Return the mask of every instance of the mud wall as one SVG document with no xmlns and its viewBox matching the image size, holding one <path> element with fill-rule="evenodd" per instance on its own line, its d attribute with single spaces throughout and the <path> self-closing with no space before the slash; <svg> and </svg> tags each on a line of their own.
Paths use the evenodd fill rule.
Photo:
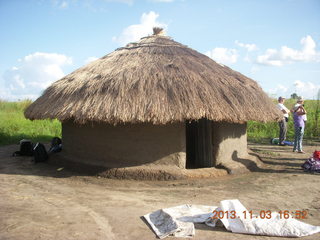
<svg viewBox="0 0 320 240">
<path fill-rule="evenodd" d="M 185 168 L 186 162 L 186 156 L 185 123 L 180 123 L 161 125 L 154 125 L 145 123 L 141 124 L 125 124 L 116 126 L 100 123 L 91 123 L 83 125 L 79 125 L 70 121 L 62 123 L 63 146 L 63 150 L 65 157 L 72 161 L 98 166 L 112 168 L 116 168 L 134 166 L 138 166 L 143 164 L 170 165 L 175 165 L 181 168 Z"/>
<path fill-rule="evenodd" d="M 245 158 L 248 156 L 247 147 L 247 142 L 246 123 L 242 124 L 231 123 L 221 122 L 213 122 L 213 147 L 215 166 L 220 165 L 225 165 L 223 166 L 229 165 L 235 163 L 232 161 L 237 161 L 241 158 Z"/>
</svg>

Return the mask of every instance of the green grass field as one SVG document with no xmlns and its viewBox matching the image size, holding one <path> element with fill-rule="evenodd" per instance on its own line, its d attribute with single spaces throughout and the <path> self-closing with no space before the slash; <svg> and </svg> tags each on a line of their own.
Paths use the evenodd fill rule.
<svg viewBox="0 0 320 240">
<path fill-rule="evenodd" d="M 25 118 L 23 114 L 25 108 L 32 102 L 25 99 L 25 101 L 14 102 L 0 101 L 0 145 L 19 143 L 20 139 L 29 139 L 35 142 L 39 141 L 44 142 L 48 142 L 55 136 L 61 137 L 61 123 L 57 120 L 37 120 L 31 121 Z M 249 121 L 248 124 L 248 140 L 256 142 L 264 142 L 272 138 L 278 137 L 279 128 L 277 122 L 264 123 Z M 320 116 L 320 100 L 305 100 L 305 107 L 308 113 L 308 119 L 305 134 L 305 138 L 314 139 L 319 139 L 320 135 L 320 128 L 319 124 Z M 291 115 L 288 125 L 288 140 L 292 140 L 294 136 L 293 118 Z M 290 99 L 286 101 L 285 105 L 290 109 L 295 103 L 295 99 Z"/>
<path fill-rule="evenodd" d="M 55 136 L 61 137 L 61 123 L 57 120 L 37 120 L 31 121 L 25 118 L 23 114 L 25 109 L 32 101 L 24 100 L 26 101 L 14 102 L 0 101 L 0 145 L 12 144 L 17 143 L 22 139 L 29 139 L 35 142 L 48 142 Z"/>
</svg>

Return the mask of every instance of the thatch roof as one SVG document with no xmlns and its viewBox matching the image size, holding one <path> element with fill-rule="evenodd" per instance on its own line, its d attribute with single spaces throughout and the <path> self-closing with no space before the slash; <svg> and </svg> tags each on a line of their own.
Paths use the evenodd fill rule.
<svg viewBox="0 0 320 240">
<path fill-rule="evenodd" d="M 132 43 L 82 67 L 54 83 L 33 103 L 25 110 L 25 116 L 30 119 L 36 119 L 57 118 L 62 121 L 71 119 L 76 122 L 81 123 L 92 121 L 106 122 L 115 124 L 125 122 L 151 122 L 156 124 L 205 118 L 216 121 L 223 121 L 239 123 L 253 120 L 266 122 L 278 119 L 282 116 L 279 111 L 255 81 L 225 66 L 220 65 L 208 57 L 169 38 L 159 34 L 142 38 L 138 43 Z"/>
</svg>

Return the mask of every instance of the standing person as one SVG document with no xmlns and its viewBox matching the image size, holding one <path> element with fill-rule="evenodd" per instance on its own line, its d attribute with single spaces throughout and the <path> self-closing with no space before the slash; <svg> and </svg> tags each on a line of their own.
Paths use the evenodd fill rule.
<svg viewBox="0 0 320 240">
<path fill-rule="evenodd" d="M 295 108 L 299 107 L 301 104 L 303 107 L 304 103 L 304 100 L 302 96 L 300 97 L 298 97 L 297 102 L 294 107 Z M 306 125 L 307 119 L 307 114 L 304 114 L 303 117 L 303 119 Z M 290 111 L 293 112 L 293 110 Z"/>
<path fill-rule="evenodd" d="M 293 152 L 304 153 L 304 152 L 302 149 L 302 142 L 304 133 L 306 118 L 306 113 L 307 113 L 303 105 L 304 101 L 302 97 L 299 97 L 297 103 L 292 110 L 293 114 L 294 121 L 295 135 Z"/>
<path fill-rule="evenodd" d="M 280 121 L 279 122 L 279 126 L 280 130 L 279 135 L 279 145 L 283 146 L 285 145 L 284 142 L 286 138 L 287 130 L 287 124 L 289 116 L 290 111 L 289 110 L 289 109 L 285 107 L 284 102 L 285 102 L 285 98 L 281 96 L 278 99 L 278 103 L 277 107 L 282 111 L 283 115 L 283 119 Z"/>
</svg>

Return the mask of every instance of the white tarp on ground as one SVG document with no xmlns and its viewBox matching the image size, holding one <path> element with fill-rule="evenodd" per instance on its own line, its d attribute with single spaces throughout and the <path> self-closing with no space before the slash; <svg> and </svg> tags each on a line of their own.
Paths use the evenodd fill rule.
<svg viewBox="0 0 320 240">
<path fill-rule="evenodd" d="M 217 221 L 221 220 L 225 228 L 230 231 L 236 233 L 241 233 L 259 235 L 291 237 L 300 237 L 314 234 L 320 232 L 320 227 L 307 224 L 290 217 L 286 219 L 277 212 L 272 212 L 270 219 L 264 218 L 263 219 L 258 216 L 250 216 L 250 214 L 245 207 L 241 204 L 239 200 L 225 200 L 220 202 L 220 206 L 183 205 L 170 208 L 162 209 L 156 211 L 145 215 L 144 217 L 159 238 L 164 238 L 170 235 L 177 237 L 191 237 L 195 235 L 194 223 L 206 223 L 208 226 L 215 227 Z M 226 214 L 220 219 L 211 219 L 213 210 L 227 212 L 235 211 L 237 218 L 232 218 Z"/>
<path fill-rule="evenodd" d="M 211 217 L 212 213 L 217 207 L 210 206 L 192 205 L 183 205 L 174 207 L 171 208 L 161 209 L 146 215 L 144 217 L 150 225 L 156 234 L 160 238 L 164 238 L 170 235 L 177 237 L 191 237 L 195 235 L 194 223 L 203 223 L 207 221 Z"/>
</svg>

